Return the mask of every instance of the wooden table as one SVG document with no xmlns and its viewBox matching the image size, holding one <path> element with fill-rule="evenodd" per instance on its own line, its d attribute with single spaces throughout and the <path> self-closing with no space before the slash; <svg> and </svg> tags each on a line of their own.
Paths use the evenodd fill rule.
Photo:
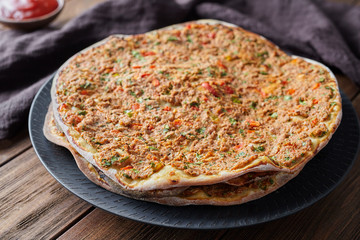
<svg viewBox="0 0 360 240">
<path fill-rule="evenodd" d="M 204 231 L 172 229 L 144 224 L 122 218 L 94 207 L 72 194 L 59 184 L 45 169 L 32 148 L 26 128 L 19 134 L 13 138 L 0 142 L 0 239 L 47 239 L 51 238 L 70 239 L 207 239 L 338 239 L 360 239 L 360 160 L 357 159 L 352 169 L 343 182 L 330 194 L 310 207 L 290 216 L 264 224 L 239 229 Z M 61 25 L 74 16 L 93 4 L 104 0 L 88 0 L 76 1 L 68 1 L 66 8 L 54 25 Z M 348 78 L 341 74 L 337 74 L 340 87 L 352 101 L 359 116 L 360 113 L 360 90 Z"/>
</svg>

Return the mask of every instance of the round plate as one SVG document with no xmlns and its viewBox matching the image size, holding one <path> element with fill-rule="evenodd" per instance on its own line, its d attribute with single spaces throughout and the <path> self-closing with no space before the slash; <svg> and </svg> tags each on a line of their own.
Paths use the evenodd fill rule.
<svg viewBox="0 0 360 240">
<path fill-rule="evenodd" d="M 95 206 L 120 216 L 130 219 L 151 224 L 170 227 L 193 229 L 216 229 L 240 227 L 271 221 L 294 213 L 311 205 L 331 192 L 341 181 L 348 172 L 357 156 L 359 145 L 359 123 L 355 112 L 349 99 L 343 93 L 343 119 L 338 129 L 326 147 L 317 154 L 304 168 L 298 176 L 276 191 L 262 198 L 240 205 L 223 207 L 215 206 L 191 206 L 175 207 L 135 200 L 112 193 L 96 185 L 86 178 L 78 168 L 72 156 L 69 151 L 48 141 L 44 136 L 42 131 L 45 117 L 51 99 L 50 92 L 52 78 L 39 90 L 32 104 L 29 117 L 29 125 L 30 137 L 34 148 L 39 158 L 45 167 L 57 181 L 74 194 Z"/>
</svg>

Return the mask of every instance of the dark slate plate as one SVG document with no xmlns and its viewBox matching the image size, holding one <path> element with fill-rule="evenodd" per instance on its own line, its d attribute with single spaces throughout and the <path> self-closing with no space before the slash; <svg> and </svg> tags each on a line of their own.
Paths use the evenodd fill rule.
<svg viewBox="0 0 360 240">
<path fill-rule="evenodd" d="M 41 88 L 34 100 L 30 111 L 29 122 L 30 137 L 34 148 L 39 158 L 45 167 L 57 181 L 74 194 L 95 206 L 120 216 L 140 222 L 169 227 L 195 229 L 216 229 L 242 227 L 266 222 L 290 215 L 307 207 L 329 194 L 343 179 L 356 159 L 359 147 L 359 123 L 355 112 L 349 99 L 343 93 L 343 118 L 340 126 L 327 146 L 309 162 L 298 176 L 278 190 L 260 199 L 240 205 L 224 207 L 210 206 L 196 206 L 174 207 L 130 199 L 110 192 L 96 185 L 86 178 L 78 168 L 69 151 L 50 142 L 44 136 L 42 130 L 45 117 L 50 101 L 51 79 Z"/>
</svg>

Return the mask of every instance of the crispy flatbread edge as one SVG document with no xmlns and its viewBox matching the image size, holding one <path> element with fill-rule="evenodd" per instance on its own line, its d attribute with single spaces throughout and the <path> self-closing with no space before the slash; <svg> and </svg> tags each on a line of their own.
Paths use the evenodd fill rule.
<svg viewBox="0 0 360 240">
<path fill-rule="evenodd" d="M 78 167 L 83 174 L 90 180 L 94 183 L 112 192 L 132 198 L 139 199 L 143 200 L 143 198 L 152 197 L 160 197 L 177 195 L 189 187 L 183 187 L 166 189 L 156 190 L 143 191 L 135 190 L 129 190 L 124 188 L 109 178 L 100 170 L 94 166 L 90 163 L 78 153 L 76 151 L 67 141 L 67 139 L 58 135 L 54 131 L 56 127 L 56 123 L 52 125 L 53 116 L 52 107 L 50 103 L 48 111 L 46 115 L 45 122 L 43 129 L 44 135 L 49 141 L 57 145 L 64 147 L 70 151 L 73 156 Z M 103 173 L 100 176 L 99 172 Z"/>
<path fill-rule="evenodd" d="M 190 176 L 185 178 L 181 176 L 175 183 L 168 178 L 165 178 L 165 175 L 155 180 L 153 179 L 149 179 L 140 182 L 134 181 L 136 183 L 132 185 L 118 179 L 117 179 L 114 172 L 104 170 L 103 172 L 114 181 L 122 185 L 122 187 L 129 189 L 143 190 L 164 189 L 174 187 L 180 187 L 196 185 L 208 185 L 226 181 L 250 172 L 263 171 L 279 171 L 291 173 L 293 172 L 297 172 L 305 166 L 307 162 L 313 158 L 330 140 L 333 134 L 340 123 L 342 114 L 341 108 L 335 119 L 332 129 L 329 129 L 330 134 L 326 136 L 312 154 L 302 161 L 302 163 L 291 169 L 277 166 L 270 161 L 264 162 L 265 161 L 260 162 L 255 166 L 251 166 L 246 169 L 227 171 L 223 171 L 215 176 L 204 176 L 202 175 L 194 177 Z M 73 148 L 88 161 L 95 166 L 97 166 L 96 162 L 94 161 L 93 154 L 85 150 L 70 134 L 70 129 L 62 121 L 60 115 L 57 111 L 59 105 L 56 98 L 56 85 L 58 76 L 66 65 L 74 58 L 83 52 L 106 43 L 109 38 L 105 39 L 92 45 L 76 54 L 65 62 L 59 69 L 54 78 L 51 93 L 55 120 L 66 136 L 66 137 Z M 334 75 L 329 68 L 316 61 L 296 56 L 291 56 L 294 58 L 301 58 L 311 63 L 319 65 L 325 68 L 335 80 L 337 87 L 336 98 L 338 99 L 338 103 L 341 107 L 341 99 L 338 88 L 338 84 Z M 226 26 L 240 27 L 226 22 L 208 19 L 193 21 L 193 23 L 216 24 L 222 24 Z M 174 29 L 182 27 L 186 23 L 182 23 L 151 31 L 154 32 L 161 30 Z M 112 35 L 116 37 L 123 38 L 128 37 L 128 35 Z M 241 28 L 244 31 L 253 35 L 259 36 L 265 39 L 264 37 L 247 31 Z M 268 43 L 277 48 L 279 48 L 269 40 Z"/>
<path fill-rule="evenodd" d="M 176 206 L 195 205 L 216 205 L 220 206 L 235 205 L 258 199 L 276 190 L 282 186 L 297 175 L 300 171 L 292 174 L 279 172 L 275 178 L 274 184 L 266 190 L 256 189 L 248 189 L 249 195 L 227 199 L 225 198 L 210 197 L 207 199 L 195 199 L 177 196 L 188 187 L 183 187 L 175 189 L 171 189 L 155 191 L 144 191 L 128 190 L 123 188 L 118 184 L 110 179 L 106 175 L 100 176 L 99 171 L 102 172 L 90 163 L 73 149 L 65 137 L 62 137 L 54 133 L 54 129 L 56 125 L 51 123 L 53 116 L 52 107 L 50 103 L 49 109 L 47 113 L 43 130 L 45 137 L 50 141 L 66 148 L 71 152 L 78 167 L 87 178 L 94 183 L 107 190 L 123 196 L 139 200 L 148 201 L 166 205 Z M 266 179 L 269 177 L 267 176 L 260 179 Z"/>
<path fill-rule="evenodd" d="M 146 199 L 147 201 L 151 201 L 167 205 L 175 206 L 198 205 L 204 205 L 225 206 L 238 205 L 261 198 L 275 191 L 284 185 L 292 179 L 298 175 L 301 170 L 297 170 L 299 171 L 293 173 L 289 173 L 279 172 L 275 177 L 274 184 L 265 190 L 258 189 L 247 189 L 248 193 L 244 198 L 243 196 L 230 198 L 218 197 L 213 197 L 197 199 L 176 196 L 160 198 L 156 199 Z"/>
</svg>

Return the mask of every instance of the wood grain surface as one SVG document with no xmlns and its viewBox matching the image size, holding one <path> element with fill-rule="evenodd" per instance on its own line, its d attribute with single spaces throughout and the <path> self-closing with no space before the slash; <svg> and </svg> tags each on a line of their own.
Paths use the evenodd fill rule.
<svg viewBox="0 0 360 240">
<path fill-rule="evenodd" d="M 293 215 L 267 223 L 239 229 L 205 231 L 181 229 L 174 229 L 149 225 L 122 218 L 94 207 L 75 196 L 62 187 L 46 170 L 42 165 L 31 146 L 27 131 L 26 129 L 13 138 L 0 141 L 0 239 L 141 239 L 248 239 L 305 239 L 360 239 L 360 159 L 357 159 L 352 169 L 343 182 L 332 192 L 328 196 L 309 207 Z M 68 21 L 95 4 L 105 0 L 67 0 L 67 5 L 63 12 L 52 25 L 56 27 L 62 26 Z M 352 101 L 359 116 L 360 113 L 360 90 L 346 77 L 340 73 L 336 73 L 340 87 Z M 346 0 L 350 4 L 359 4 L 360 0 Z"/>
</svg>

